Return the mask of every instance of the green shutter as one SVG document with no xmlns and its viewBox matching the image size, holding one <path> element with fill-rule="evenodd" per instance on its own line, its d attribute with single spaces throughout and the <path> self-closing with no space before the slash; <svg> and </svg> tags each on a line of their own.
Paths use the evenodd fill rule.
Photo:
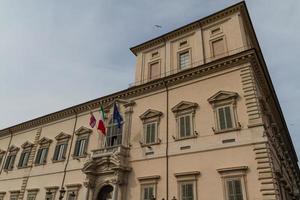
<svg viewBox="0 0 300 200">
<path fill-rule="evenodd" d="M 220 108 L 218 109 L 219 121 L 219 127 L 221 130 L 226 129 L 225 118 L 224 112 L 224 108 Z"/>
<path fill-rule="evenodd" d="M 44 148 L 43 152 L 44 151 L 45 152 L 43 158 L 42 156 L 42 160 L 41 160 L 43 165 L 44 163 L 45 165 L 47 158 L 48 152 L 48 148 Z"/>
<path fill-rule="evenodd" d="M 64 150 L 63 148 L 63 154 L 62 159 L 65 159 L 66 158 L 67 144 L 68 143 L 64 144 L 63 145 Z"/>
<path fill-rule="evenodd" d="M 150 138 L 151 142 L 151 143 L 155 143 L 156 128 L 156 123 L 152 123 L 151 126 L 151 140 Z"/>
<path fill-rule="evenodd" d="M 10 163 L 8 167 L 9 170 L 13 169 L 14 164 L 16 156 L 17 155 L 12 155 L 10 161 Z"/>
<path fill-rule="evenodd" d="M 8 169 L 11 158 L 11 155 L 9 155 L 6 160 L 4 167 L 4 169 Z"/>
<path fill-rule="evenodd" d="M 233 126 L 232 125 L 232 121 L 230 107 L 228 106 L 223 109 L 225 109 L 226 123 L 226 127 L 228 128 L 232 128 Z"/>
<path fill-rule="evenodd" d="M 22 167 L 22 165 L 24 158 L 25 154 L 26 153 L 22 152 L 19 160 L 18 167 Z"/>
<path fill-rule="evenodd" d="M 191 129 L 190 116 L 186 116 L 185 119 L 185 123 L 186 129 L 185 136 L 191 136 Z"/>
<path fill-rule="evenodd" d="M 184 137 L 185 135 L 185 122 L 184 117 L 180 117 L 179 119 L 180 137 Z"/>
<path fill-rule="evenodd" d="M 58 160 L 58 155 L 60 147 L 60 145 L 56 145 L 54 153 L 53 160 Z"/>
<path fill-rule="evenodd" d="M 39 149 L 37 153 L 36 159 L 35 160 L 35 164 L 40 164 L 40 161 L 42 150 L 43 149 Z"/>
<path fill-rule="evenodd" d="M 80 140 L 77 139 L 77 140 L 75 144 L 74 156 L 79 156 L 80 144 Z"/>
</svg>

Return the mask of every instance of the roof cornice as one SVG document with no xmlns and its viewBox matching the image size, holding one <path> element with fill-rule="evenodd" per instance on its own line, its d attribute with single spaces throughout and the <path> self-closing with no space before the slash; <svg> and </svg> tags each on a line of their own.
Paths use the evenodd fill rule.
<svg viewBox="0 0 300 200">
<path fill-rule="evenodd" d="M 198 28 L 214 22 L 228 16 L 232 15 L 232 14 L 245 9 L 246 5 L 244 1 L 242 1 L 215 13 L 186 25 L 172 31 L 150 40 L 143 43 L 130 48 L 130 49 L 134 55 L 137 55 L 137 53 L 146 49 L 156 46 L 174 38 L 185 34 L 194 30 Z"/>
<path fill-rule="evenodd" d="M 201 65 L 169 76 L 154 80 L 150 82 L 140 85 L 136 86 L 105 96 L 74 106 L 40 117 L 15 125 L 4 129 L 0 130 L 0 136 L 6 135 L 6 134 L 19 132 L 28 129 L 36 128 L 49 123 L 74 116 L 77 114 L 83 113 L 100 107 L 101 104 L 104 105 L 108 104 L 116 99 L 127 99 L 131 98 L 162 89 L 164 89 L 166 84 L 169 86 L 175 85 L 184 82 L 203 76 L 217 72 L 231 67 L 246 61 L 253 56 L 254 50 L 250 49 L 239 53 L 216 60 L 212 62 Z"/>
</svg>

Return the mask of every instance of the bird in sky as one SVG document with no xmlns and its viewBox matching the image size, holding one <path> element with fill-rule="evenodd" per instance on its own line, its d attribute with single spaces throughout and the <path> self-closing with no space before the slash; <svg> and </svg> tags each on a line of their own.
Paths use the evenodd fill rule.
<svg viewBox="0 0 300 200">
<path fill-rule="evenodd" d="M 162 26 L 160 25 L 153 25 L 157 28 L 162 28 Z"/>
</svg>

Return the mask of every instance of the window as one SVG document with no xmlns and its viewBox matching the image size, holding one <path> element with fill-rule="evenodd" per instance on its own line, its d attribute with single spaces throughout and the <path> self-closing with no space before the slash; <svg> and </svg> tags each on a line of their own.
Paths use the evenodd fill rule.
<svg viewBox="0 0 300 200">
<path fill-rule="evenodd" d="M 227 196 L 228 200 L 243 200 L 243 195 L 242 191 L 241 180 L 239 179 L 228 179 L 230 180 L 226 180 L 226 184 Z"/>
<path fill-rule="evenodd" d="M 183 139 L 188 138 L 195 137 L 194 122 L 195 113 L 198 106 L 198 104 L 196 103 L 184 101 L 181 102 L 172 108 L 172 112 L 174 113 L 176 120 L 177 126 L 176 131 L 177 129 L 177 136 L 172 138 L 177 139 Z"/>
<path fill-rule="evenodd" d="M 4 199 L 6 192 L 0 192 L 0 200 L 4 200 Z"/>
<path fill-rule="evenodd" d="M 223 38 L 219 38 L 215 40 L 211 41 L 212 49 L 213 58 L 214 57 L 219 57 L 225 54 L 225 47 L 224 38 L 222 37 Z"/>
<path fill-rule="evenodd" d="M 179 53 L 179 70 L 183 70 L 188 68 L 190 65 L 190 55 L 189 51 L 184 51 L 186 52 Z"/>
<path fill-rule="evenodd" d="M 18 165 L 19 168 L 22 168 L 27 167 L 29 157 L 30 153 L 30 151 L 25 151 L 24 153 L 24 150 L 21 154 L 20 159 Z"/>
<path fill-rule="evenodd" d="M 28 166 L 28 162 L 32 147 L 33 147 L 33 144 L 27 141 L 28 142 L 26 142 L 21 146 L 23 149 L 23 150 L 20 157 L 18 165 L 18 168 L 23 168 Z"/>
<path fill-rule="evenodd" d="M 120 145 L 122 142 L 122 127 L 123 121 L 121 124 L 121 128 L 118 127 L 118 123 L 114 122 L 113 123 L 113 119 L 111 119 L 107 128 L 106 141 L 106 147 L 112 147 Z"/>
<path fill-rule="evenodd" d="M 157 144 L 161 141 L 160 140 L 158 137 L 159 124 L 161 116 L 162 116 L 162 112 L 156 110 L 150 109 L 149 109 L 141 115 L 140 114 L 140 118 L 143 122 L 143 130 L 144 128 L 143 140 L 142 144 L 148 145 L 153 144 Z"/>
<path fill-rule="evenodd" d="M 45 188 L 46 192 L 45 197 L 46 200 L 55 200 L 56 194 L 59 188 L 58 186 L 50 186 L 52 187 L 47 187 Z"/>
<path fill-rule="evenodd" d="M 226 197 L 226 200 L 246 200 L 247 195 L 246 194 L 246 187 L 245 183 L 246 175 L 248 168 L 247 166 L 240 166 L 236 167 L 228 168 L 217 169 L 217 170 L 221 176 L 223 184 L 224 184 L 224 193 Z"/>
<path fill-rule="evenodd" d="M 150 63 L 149 68 L 149 79 L 152 80 L 158 78 L 160 78 L 161 71 L 160 70 L 160 62 L 153 62 L 155 63 Z"/>
<path fill-rule="evenodd" d="M 57 142 L 54 153 L 53 160 L 55 162 L 60 161 L 64 161 L 66 157 L 65 158 L 66 154 L 69 140 L 71 136 L 65 133 L 62 132 L 57 136 L 54 138 L 58 141 Z"/>
<path fill-rule="evenodd" d="M 27 196 L 27 200 L 36 200 L 37 192 L 38 194 L 39 189 L 28 189 L 27 192 L 28 190 Z"/>
<path fill-rule="evenodd" d="M 144 126 L 146 126 L 145 135 L 145 144 L 149 144 L 157 142 L 156 141 L 156 123 L 154 122 L 150 123 L 149 123 Z"/>
<path fill-rule="evenodd" d="M 77 135 L 77 139 L 75 145 L 74 153 L 73 156 L 76 157 L 85 157 L 87 154 L 87 148 L 89 136 L 92 131 L 92 130 L 82 126 L 74 133 Z"/>
<path fill-rule="evenodd" d="M 60 161 L 65 159 L 66 152 L 67 148 L 67 144 L 65 143 L 61 143 L 63 144 L 58 144 L 55 148 L 55 150 L 53 160 Z"/>
<path fill-rule="evenodd" d="M 193 192 L 194 188 L 193 190 L 194 187 L 192 182 L 182 182 L 180 185 L 180 194 L 181 200 L 194 200 L 194 190 Z"/>
<path fill-rule="evenodd" d="M 219 129 L 221 130 L 233 128 L 232 120 L 231 107 L 229 106 L 221 106 L 223 107 L 218 107 L 217 109 L 218 121 Z"/>
<path fill-rule="evenodd" d="M 12 145 L 9 149 L 8 151 L 8 155 L 5 162 L 4 166 L 4 170 L 9 171 L 7 170 L 12 170 L 13 168 L 16 156 L 19 150 L 19 148 Z"/>
<path fill-rule="evenodd" d="M 35 161 L 35 165 L 41 165 L 46 164 L 47 160 L 47 157 L 50 145 L 52 142 L 52 140 L 45 137 L 43 137 L 43 138 L 39 140 L 39 145 L 40 145 L 36 155 Z"/>
<path fill-rule="evenodd" d="M 187 115 L 179 117 L 179 132 L 180 138 L 188 137 L 191 136 L 191 117 L 190 115 Z"/>
<path fill-rule="evenodd" d="M 238 98 L 238 94 L 234 92 L 223 91 L 219 91 L 214 95 L 207 100 L 210 102 L 214 110 L 215 120 L 215 126 L 213 129 L 215 133 L 216 133 L 238 129 L 241 127 L 237 121 L 236 100 Z"/>
<path fill-rule="evenodd" d="M 81 187 L 81 184 L 68 184 L 70 185 L 66 185 L 67 189 L 67 193 L 65 194 L 67 194 L 66 199 L 69 200 L 77 200 L 78 198 L 79 191 Z"/>
<path fill-rule="evenodd" d="M 152 200 L 153 198 L 155 199 L 157 195 L 156 192 L 158 182 L 160 178 L 160 176 L 156 175 L 152 176 L 142 177 L 137 178 L 141 185 L 141 189 L 140 198 L 142 200 Z"/>
<path fill-rule="evenodd" d="M 142 200 L 152 200 L 154 197 L 154 193 L 155 195 L 154 190 L 154 185 L 144 185 L 142 188 L 142 198 L 143 196 Z"/>
<path fill-rule="evenodd" d="M 192 200 L 197 199 L 197 193 L 196 182 L 200 174 L 200 172 L 198 171 L 191 171 L 193 172 L 188 172 L 176 173 L 175 176 L 177 178 L 178 186 L 178 196 L 180 197 L 179 200 Z"/>
<path fill-rule="evenodd" d="M 20 191 L 10 191 L 10 200 L 18 200 Z"/>
</svg>

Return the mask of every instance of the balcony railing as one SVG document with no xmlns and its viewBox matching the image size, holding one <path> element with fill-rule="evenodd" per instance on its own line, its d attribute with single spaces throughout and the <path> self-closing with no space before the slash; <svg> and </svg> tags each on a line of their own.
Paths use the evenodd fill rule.
<svg viewBox="0 0 300 200">
<path fill-rule="evenodd" d="M 113 154 L 117 153 L 123 155 L 128 155 L 129 149 L 129 147 L 126 147 L 122 145 L 117 145 L 119 146 L 106 147 L 98 149 L 92 150 L 92 159 L 104 157 L 111 156 Z"/>
</svg>

